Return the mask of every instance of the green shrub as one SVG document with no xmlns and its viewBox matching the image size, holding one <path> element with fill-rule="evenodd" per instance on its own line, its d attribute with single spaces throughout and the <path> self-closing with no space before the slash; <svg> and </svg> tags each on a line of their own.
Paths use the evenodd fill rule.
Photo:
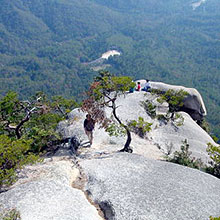
<svg viewBox="0 0 220 220">
<path fill-rule="evenodd" d="M 199 122 L 201 123 L 198 123 L 201 128 L 203 128 L 203 130 L 204 130 L 208 133 L 210 134 L 210 126 L 208 122 L 204 119 Z"/>
<path fill-rule="evenodd" d="M 159 121 L 163 121 L 166 125 L 167 123 L 169 120 L 169 119 L 166 115 L 160 114 L 159 113 L 156 117 Z"/>
<path fill-rule="evenodd" d="M 5 185 L 7 186 L 13 183 L 16 179 L 16 171 L 17 169 L 21 169 L 24 165 L 31 163 L 33 163 L 39 160 L 39 157 L 30 153 L 29 152 L 32 141 L 33 140 L 23 140 L 25 139 L 14 140 L 5 135 L 0 135 L 0 189 Z"/>
<path fill-rule="evenodd" d="M 133 120 L 128 123 L 128 125 L 132 132 L 136 133 L 137 134 L 141 137 L 143 138 L 147 132 L 148 132 L 152 129 L 151 128 L 152 123 L 149 123 L 145 121 L 144 120 L 142 117 L 139 117 L 138 120 L 139 121 Z"/>
<path fill-rule="evenodd" d="M 114 123 L 110 123 L 105 129 L 106 133 L 107 131 L 109 135 L 112 136 L 117 136 L 115 137 L 121 136 L 125 136 L 126 134 L 126 132 L 124 128 L 119 124 Z"/>
<path fill-rule="evenodd" d="M 53 143 L 53 141 L 59 140 L 61 139 L 60 135 L 56 132 L 56 129 L 57 125 L 62 118 L 60 115 L 52 113 L 49 113 L 51 112 L 39 115 L 33 115 L 33 117 L 26 123 L 24 127 L 25 131 L 23 137 L 26 139 L 32 139 L 31 150 L 33 152 L 37 153 L 41 152 L 45 150 L 50 151 L 52 151 Z"/>
<path fill-rule="evenodd" d="M 151 94 L 160 95 L 164 94 L 165 92 L 162 91 L 158 89 L 155 89 L 151 88 L 150 92 L 151 90 Z"/>
<path fill-rule="evenodd" d="M 189 150 L 189 144 L 188 144 L 186 139 L 182 142 L 183 144 L 181 146 L 181 151 L 175 151 L 172 157 L 167 156 L 166 159 L 167 161 L 175 163 L 189 167 L 199 169 L 202 167 L 203 167 L 202 161 L 199 159 L 191 158 L 192 151 L 191 153 Z"/>
<path fill-rule="evenodd" d="M 151 118 L 155 118 L 156 116 L 156 106 L 154 105 L 153 104 L 151 101 L 147 100 L 142 102 L 141 103 L 147 113 Z"/>
<path fill-rule="evenodd" d="M 0 218 L 3 220 L 21 220 L 21 217 L 19 211 L 15 210 L 17 209 L 12 209 L 10 210 L 4 210 L 3 213 L 0 213 Z"/>
<path fill-rule="evenodd" d="M 77 107 L 77 103 L 73 100 L 65 99 L 59 96 L 53 97 L 52 100 L 48 99 L 46 95 L 41 92 L 39 92 L 28 100 L 24 101 L 18 99 L 18 95 L 14 92 L 10 92 L 0 99 L 0 135 L 3 134 L 7 135 L 11 138 L 20 139 L 32 139 L 33 141 L 31 145 L 32 147 L 32 151 L 37 153 L 44 150 L 51 151 L 54 142 L 58 142 L 60 140 L 60 136 L 56 131 L 57 124 L 62 120 L 68 117 L 68 112 L 75 107 Z"/>
<path fill-rule="evenodd" d="M 184 102 L 185 96 L 186 98 L 188 94 L 187 92 L 183 90 L 175 91 L 171 89 L 170 89 L 167 91 L 158 98 L 157 101 L 162 104 L 163 102 L 167 102 L 169 106 L 169 113 L 171 113 L 171 118 L 175 117 L 174 116 L 174 113 L 180 110 L 184 103 L 183 100 Z"/>
<path fill-rule="evenodd" d="M 182 126 L 184 122 L 184 119 L 182 115 L 177 113 L 176 112 L 173 119 L 173 123 L 177 126 Z"/>
<path fill-rule="evenodd" d="M 220 220 L 220 217 L 213 217 L 211 215 L 209 219 L 212 220 Z"/>
<path fill-rule="evenodd" d="M 207 151 L 212 161 L 211 163 L 211 167 L 207 167 L 206 170 L 209 173 L 219 178 L 220 178 L 220 145 L 216 146 L 215 146 L 210 143 L 208 143 Z"/>
</svg>

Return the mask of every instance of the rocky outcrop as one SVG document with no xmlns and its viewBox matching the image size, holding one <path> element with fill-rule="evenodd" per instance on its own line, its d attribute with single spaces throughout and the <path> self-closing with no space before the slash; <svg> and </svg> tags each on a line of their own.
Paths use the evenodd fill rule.
<svg viewBox="0 0 220 220">
<path fill-rule="evenodd" d="M 55 157 L 43 164 L 27 167 L 20 173 L 20 179 L 9 191 L 0 194 L 0 203 L 4 209 L 16 208 L 20 212 L 22 220 L 68 220 L 72 219 L 77 220 L 132 220 L 136 219 L 147 220 L 198 220 L 207 220 L 210 215 L 216 216 L 220 216 L 220 180 L 201 171 L 166 162 L 147 158 L 138 154 L 118 153 L 103 153 L 102 150 L 88 148 L 93 151 L 93 155 L 89 154 L 89 150 L 85 152 L 89 157 L 78 156 L 78 163 L 71 163 L 76 160 L 72 157 Z"/>
<path fill-rule="evenodd" d="M 205 106 L 202 98 L 200 94 L 196 89 L 192 88 L 188 88 L 181 86 L 171 85 L 160 82 L 154 82 L 152 81 L 150 82 L 151 88 L 161 90 L 159 91 L 165 92 L 170 89 L 175 90 L 173 91 L 178 91 L 182 89 L 188 93 L 188 96 L 185 98 L 183 107 L 180 109 L 188 114 L 194 119 L 192 120 L 201 121 L 206 114 L 207 114 Z M 144 80 L 138 80 L 138 82 L 141 82 L 141 85 L 143 88 L 146 81 Z"/>
<path fill-rule="evenodd" d="M 220 216 L 220 203 L 219 199 L 220 193 L 220 180 L 214 177 L 197 170 L 170 163 L 148 159 L 140 155 L 123 153 L 117 153 L 115 154 L 95 159 L 85 160 L 80 163 L 88 176 L 89 181 L 85 189 L 90 192 L 92 199 L 99 204 L 103 204 L 103 211 L 106 212 L 106 219 L 113 220 L 132 220 L 136 219 L 145 220 L 199 220 L 208 220 L 210 215 L 216 216 Z"/>
<path fill-rule="evenodd" d="M 95 208 L 87 199 L 83 191 L 72 187 L 72 183 L 76 181 L 79 171 L 73 163 L 72 164 L 73 159 L 64 159 L 54 158 L 54 159 L 43 164 L 27 167 L 21 172 L 19 180 L 9 191 L 0 194 L 0 203 L 1 205 L 0 210 L 16 208 L 20 212 L 22 220 L 67 220 L 71 219 L 78 220 L 100 220 L 102 219 Z"/>
<path fill-rule="evenodd" d="M 117 112 L 121 120 L 125 123 L 131 120 L 136 120 L 140 117 L 143 117 L 145 121 L 152 123 L 151 130 L 144 139 L 137 136 L 132 133 L 132 140 L 131 144 L 135 153 L 139 153 L 148 157 L 161 158 L 164 153 L 167 153 L 168 149 L 172 146 L 172 152 L 179 150 L 183 140 L 187 139 L 190 146 L 190 151 L 192 151 L 192 155 L 197 158 L 202 158 L 203 162 L 207 163 L 209 158 L 209 157 L 206 151 L 207 143 L 215 144 L 211 137 L 185 112 L 180 113 L 184 119 L 183 126 L 177 126 L 171 122 L 165 122 L 161 120 L 153 119 L 147 113 L 141 103 L 146 100 L 152 101 L 156 107 L 157 114 L 165 114 L 169 108 L 167 102 L 162 105 L 157 102 L 157 96 L 150 93 L 141 91 L 127 94 L 126 96 L 121 96 L 117 101 L 118 109 L 117 107 Z M 59 125 L 59 129 L 63 136 L 67 137 L 76 136 L 80 139 L 80 143 L 84 146 L 89 142 L 83 128 L 83 123 L 86 114 L 75 108 L 69 115 L 70 119 L 68 121 L 64 121 Z M 104 149 L 107 146 L 115 146 L 115 150 L 119 150 L 122 149 L 125 142 L 125 137 L 110 137 L 103 129 L 99 129 L 97 124 L 94 133 L 94 143 L 93 148 L 103 146 Z M 110 117 L 111 113 L 111 109 L 106 109 L 106 114 Z"/>
<path fill-rule="evenodd" d="M 19 181 L 7 191 L 0 194 L 0 210 L 15 208 L 20 212 L 22 220 L 102 220 L 136 220 L 208 220 L 210 215 L 215 216 L 220 216 L 220 179 L 200 171 L 168 162 L 162 161 L 168 147 L 172 145 L 174 150 L 179 150 L 183 140 L 187 139 L 194 157 L 201 158 L 206 164 L 209 158 L 206 152 L 206 144 L 210 142 L 215 144 L 209 135 L 185 112 L 180 113 L 184 119 L 183 126 L 178 126 L 173 123 L 151 118 L 142 105 L 142 101 L 149 100 L 155 103 L 157 114 L 166 114 L 168 107 L 167 103 L 161 104 L 157 102 L 157 96 L 142 91 L 127 94 L 126 96 L 120 96 L 117 102 L 117 112 L 121 120 L 126 123 L 132 119 L 136 120 L 141 116 L 144 120 L 152 123 L 152 129 L 143 139 L 132 132 L 132 140 L 133 154 L 119 152 L 125 142 L 126 137 L 111 137 L 96 124 L 94 134 L 94 143 L 90 148 L 83 127 L 83 123 L 86 114 L 78 109 L 73 110 L 69 115 L 69 119 L 60 123 L 58 129 L 66 141 L 51 158 L 46 158 L 42 164 L 25 167 L 19 174 Z M 106 109 L 107 116 L 111 116 L 111 109 Z"/>
</svg>

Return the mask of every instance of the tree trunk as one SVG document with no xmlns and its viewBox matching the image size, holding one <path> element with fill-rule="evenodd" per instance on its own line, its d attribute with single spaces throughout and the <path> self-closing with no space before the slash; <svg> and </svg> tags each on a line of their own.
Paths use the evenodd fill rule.
<svg viewBox="0 0 220 220">
<path fill-rule="evenodd" d="M 17 138 L 18 139 L 22 138 L 21 137 L 20 129 L 23 125 L 23 124 L 29 120 L 30 118 L 29 114 L 28 113 L 25 118 L 16 126 L 15 131 Z"/>
<path fill-rule="evenodd" d="M 121 122 L 121 120 L 117 117 L 116 112 L 116 107 L 114 99 L 112 102 L 113 114 L 115 118 L 118 122 L 118 123 L 124 127 L 126 131 L 127 137 L 127 139 L 123 149 L 119 151 L 125 152 L 123 151 L 131 153 L 133 152 L 131 148 L 130 149 L 131 138 L 131 134 L 129 128 Z"/>
</svg>

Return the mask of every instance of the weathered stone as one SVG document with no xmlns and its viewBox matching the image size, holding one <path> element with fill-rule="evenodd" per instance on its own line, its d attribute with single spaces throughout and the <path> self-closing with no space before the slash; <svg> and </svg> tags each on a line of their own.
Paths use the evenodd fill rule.
<svg viewBox="0 0 220 220">
<path fill-rule="evenodd" d="M 161 90 L 162 92 L 166 92 L 167 90 L 171 89 L 175 91 L 183 90 L 187 92 L 189 95 L 185 98 L 183 108 L 182 106 L 181 110 L 187 112 L 194 120 L 198 120 L 198 121 L 202 120 L 205 115 L 207 114 L 205 106 L 202 98 L 200 94 L 196 89 L 192 88 L 188 88 L 181 86 L 171 85 L 160 82 L 156 82 L 150 81 L 151 88 Z M 138 80 L 138 82 L 141 82 L 141 85 L 143 88 L 146 81 L 144 80 Z"/>
<path fill-rule="evenodd" d="M 125 124 L 132 120 L 138 120 L 138 117 L 143 117 L 145 121 L 153 123 L 151 131 L 146 134 L 146 138 L 142 139 L 132 134 L 132 140 L 131 145 L 133 148 L 135 153 L 139 153 L 146 156 L 155 158 L 156 154 L 158 159 L 163 153 L 167 153 L 171 145 L 172 147 L 172 152 L 179 151 L 183 141 L 187 139 L 190 146 L 190 151 L 192 151 L 192 156 L 202 159 L 204 163 L 208 163 L 209 157 L 206 151 L 207 143 L 215 144 L 211 137 L 185 112 L 180 112 L 184 119 L 183 126 L 175 126 L 172 122 L 164 123 L 150 117 L 141 105 L 141 102 L 148 100 L 152 101 L 155 105 L 158 113 L 163 114 L 168 110 L 166 102 L 161 109 L 161 103 L 156 102 L 157 96 L 150 93 L 141 91 L 127 94 L 126 96 L 120 96 L 116 103 L 119 106 L 116 111 L 119 117 Z M 63 135 L 76 136 L 81 140 L 81 143 L 88 143 L 88 140 L 83 128 L 83 121 L 86 115 L 77 109 L 71 111 L 70 118 L 71 123 L 67 121 L 60 124 Z M 101 148 L 101 146 L 116 146 L 114 150 L 118 150 L 122 149 L 127 137 L 110 137 L 103 129 L 99 129 L 99 125 L 96 124 L 94 134 L 94 143 L 91 148 Z M 109 118 L 111 114 L 111 109 L 106 107 L 106 113 Z M 158 153 L 158 147 L 161 151 L 161 154 Z"/>
<path fill-rule="evenodd" d="M 83 160 L 80 164 L 88 177 L 88 183 L 85 189 L 89 191 L 92 199 L 99 203 L 109 220 L 135 220 L 189 220 L 204 220 L 208 219 L 210 215 L 216 216 L 220 216 L 220 180 L 212 176 L 197 170 L 162 161 L 151 160 L 139 155 L 124 153 L 119 153 L 96 159 Z"/>
<path fill-rule="evenodd" d="M 69 119 L 60 123 L 58 129 L 66 141 L 53 157 L 48 159 L 46 163 L 34 166 L 27 166 L 19 175 L 19 181 L 7 192 L 0 194 L 0 203 L 5 208 L 16 208 L 21 214 L 22 220 L 61 220 L 92 220 L 101 219 L 94 204 L 98 203 L 100 208 L 104 211 L 104 218 L 110 220 L 172 220 L 176 219 L 180 220 L 197 219 L 206 220 L 211 215 L 220 216 L 220 180 L 203 172 L 163 161 L 159 161 L 167 151 L 169 146 L 173 144 L 173 150 L 179 150 L 183 140 L 187 139 L 194 157 L 201 158 L 206 164 L 209 158 L 205 148 L 208 142 L 214 143 L 211 137 L 185 112 L 180 112 L 184 119 L 183 126 L 177 126 L 174 122 L 154 119 L 146 112 L 141 103 L 146 100 L 151 100 L 156 107 L 157 114 L 165 115 L 168 109 L 168 103 L 161 104 L 157 102 L 157 96 L 142 91 L 128 94 L 117 99 L 117 113 L 122 122 L 126 124 L 131 120 L 137 120 L 140 116 L 146 121 L 152 123 L 151 130 L 143 139 L 133 133 L 131 145 L 135 154 L 117 153 L 124 145 L 127 137 L 110 137 L 99 125 L 95 125 L 93 146 L 89 147 L 87 137 L 84 131 L 83 124 L 86 114 L 78 109 L 73 110 L 69 115 Z M 111 110 L 106 107 L 106 116 L 111 117 Z M 84 189 L 86 196 L 81 189 L 87 179 L 87 184 Z M 68 156 L 60 159 L 59 155 Z"/>
<path fill-rule="evenodd" d="M 7 209 L 16 208 L 20 212 L 22 220 L 73 220 L 102 220 L 95 207 L 88 202 L 84 193 L 80 190 L 72 188 L 71 184 L 76 177 L 77 171 L 72 167 L 72 163 L 69 161 L 60 161 L 56 162 L 51 162 L 48 164 L 39 165 L 25 168 L 22 172 L 24 176 L 19 181 L 11 190 L 0 194 L 0 204 L 4 205 L 0 209 Z"/>
</svg>

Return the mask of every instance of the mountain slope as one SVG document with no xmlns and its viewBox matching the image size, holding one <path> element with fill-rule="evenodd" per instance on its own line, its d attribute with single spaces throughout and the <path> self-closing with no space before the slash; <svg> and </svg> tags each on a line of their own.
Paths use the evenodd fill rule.
<svg viewBox="0 0 220 220">
<path fill-rule="evenodd" d="M 13 0 L 9 1 L 1 0 L 0 21 L 0 95 L 5 94 L 9 89 L 16 90 L 22 96 L 28 96 L 36 91 L 42 90 L 50 95 L 60 94 L 68 97 L 73 96 L 80 100 L 83 91 L 87 88 L 93 77 L 96 73 L 83 64 L 98 58 L 104 52 L 112 48 L 116 48 L 122 52 L 122 56 L 110 58 L 106 63 L 111 65 L 110 71 L 118 74 L 129 75 L 135 78 L 147 78 L 196 88 L 202 93 L 208 110 L 209 120 L 212 124 L 217 135 L 219 131 L 220 93 L 220 37 L 219 33 L 220 27 L 220 5 L 217 0 L 208 0 L 193 11 L 192 0 L 174 0 L 164 1 L 144 0 L 132 0 L 128 1 L 122 0 L 107 1 L 93 0 L 32 0 Z"/>
</svg>

